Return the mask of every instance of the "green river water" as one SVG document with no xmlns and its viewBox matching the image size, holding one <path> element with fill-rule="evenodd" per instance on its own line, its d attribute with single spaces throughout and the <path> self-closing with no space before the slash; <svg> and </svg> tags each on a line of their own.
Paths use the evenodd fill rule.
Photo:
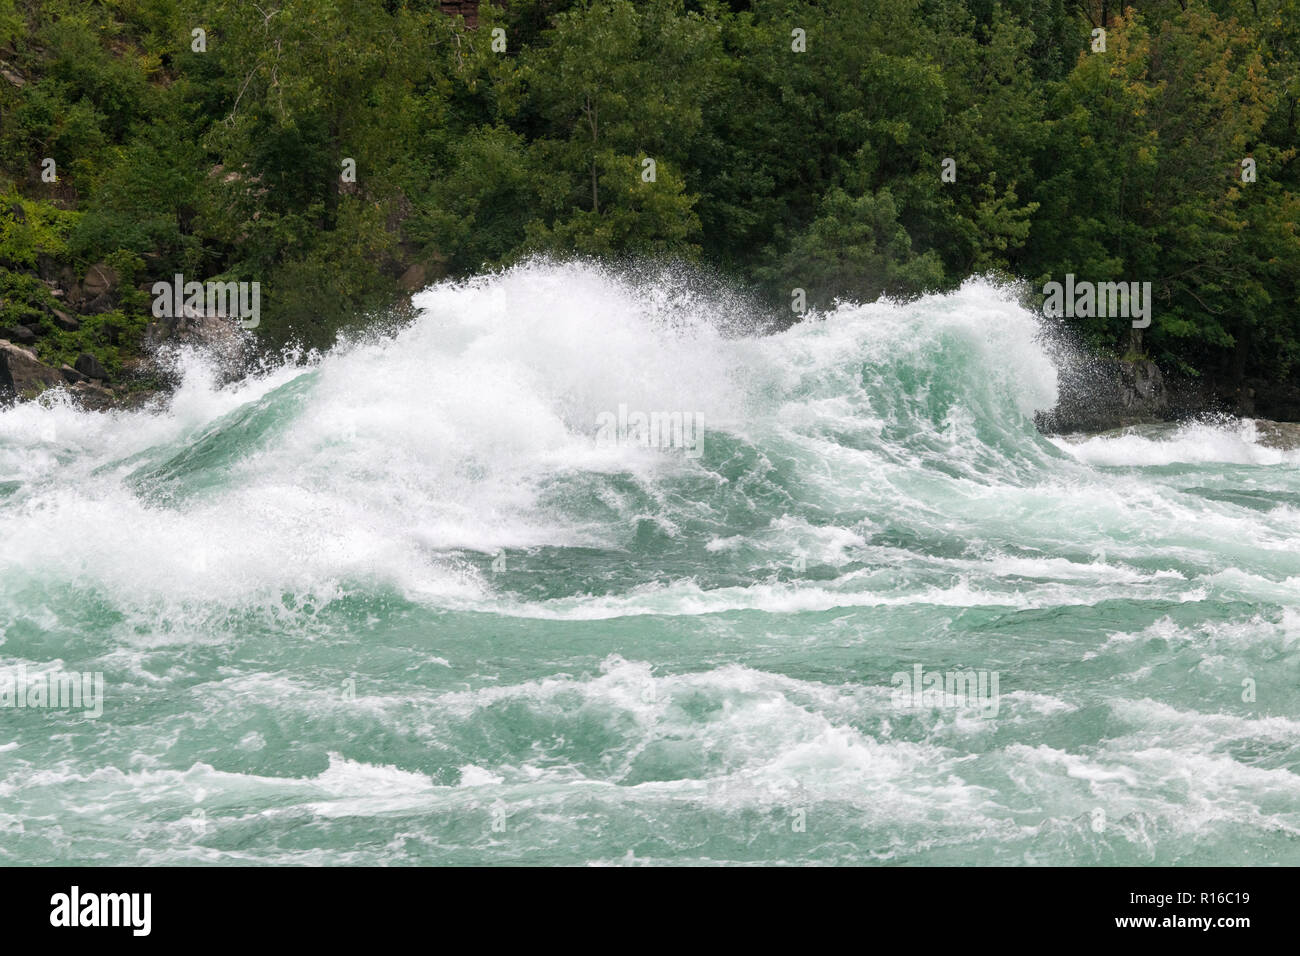
<svg viewBox="0 0 1300 956">
<path fill-rule="evenodd" d="M 1300 454 L 1263 446 L 1248 423 L 1201 424 L 1067 441 L 1037 434 L 1031 415 L 1055 402 L 1057 373 L 1033 315 L 979 279 L 950 296 L 841 308 L 773 335 L 744 334 L 732 299 L 616 277 L 592 266 L 534 263 L 468 283 L 437 285 L 415 297 L 421 316 L 404 329 L 221 386 L 201 356 L 178 355 L 185 382 L 163 408 L 92 414 L 53 399 L 0 411 L 0 671 L 12 689 L 0 708 L 0 862 L 151 864 L 1300 864 Z M 597 419 L 620 409 L 690 413 L 703 428 L 693 449 L 597 439 Z M 18 674 L 31 684 L 58 670 L 103 674 L 102 710 L 16 705 Z M 996 678 L 997 695 L 929 697 L 899 691 L 919 671 Z"/>
</svg>

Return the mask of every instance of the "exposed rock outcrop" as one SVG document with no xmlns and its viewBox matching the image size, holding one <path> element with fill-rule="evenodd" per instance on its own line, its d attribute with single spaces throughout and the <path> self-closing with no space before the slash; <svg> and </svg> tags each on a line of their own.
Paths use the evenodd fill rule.
<svg viewBox="0 0 1300 956">
<path fill-rule="evenodd" d="M 1100 358 L 1068 366 L 1061 371 L 1058 386 L 1058 402 L 1054 409 L 1036 414 L 1036 423 L 1040 430 L 1048 433 L 1093 432 L 1170 420 L 1177 411 L 1162 373 L 1154 362 L 1144 359 L 1129 361 Z"/>
<path fill-rule="evenodd" d="M 255 336 L 230 318 L 214 314 L 190 312 L 181 316 L 157 318 L 147 326 L 143 342 L 145 350 L 150 354 L 153 367 L 170 386 L 177 385 L 176 369 L 169 354 L 180 348 L 189 347 L 198 350 L 214 361 L 220 375 L 227 381 L 233 380 L 245 373 L 256 346 Z"/>
<path fill-rule="evenodd" d="M 150 352 L 164 345 L 182 346 L 186 345 L 217 349 L 223 351 L 239 349 L 244 337 L 236 323 L 225 317 L 203 313 L 188 313 L 174 318 L 170 317 L 157 319 L 149 324 L 146 330 L 144 344 Z"/>
<path fill-rule="evenodd" d="M 109 374 L 97 358 L 91 354 L 82 352 L 75 362 L 75 370 L 89 379 L 105 381 L 109 380 Z"/>
<path fill-rule="evenodd" d="M 17 399 L 31 397 L 47 388 L 64 384 L 64 378 L 59 371 L 41 362 L 33 351 L 5 340 L 0 340 L 0 403 L 7 403 Z"/>
<path fill-rule="evenodd" d="M 65 331 L 76 331 L 80 329 L 80 321 L 74 316 L 60 309 L 51 309 L 51 315 L 56 326 Z"/>
<path fill-rule="evenodd" d="M 59 370 L 65 382 L 69 384 L 76 384 L 80 382 L 88 381 L 87 376 L 65 363 L 61 366 Z"/>
<path fill-rule="evenodd" d="M 95 315 L 110 311 L 116 306 L 116 294 L 120 281 L 116 271 L 106 264 L 101 262 L 91 266 L 87 271 L 85 278 L 72 289 L 73 304 L 82 314 Z"/>
<path fill-rule="evenodd" d="M 104 411 L 121 406 L 120 397 L 110 388 L 91 382 L 79 382 L 69 388 L 69 393 L 80 406 L 87 409 L 97 411 Z"/>
<path fill-rule="evenodd" d="M 10 327 L 0 327 L 0 338 L 7 339 L 20 345 L 28 346 L 36 344 L 38 336 L 34 329 L 26 325 L 17 325 Z"/>
<path fill-rule="evenodd" d="M 1259 443 L 1266 446 L 1288 451 L 1300 449 L 1300 423 L 1280 422 L 1262 419 L 1253 419 Z"/>
</svg>

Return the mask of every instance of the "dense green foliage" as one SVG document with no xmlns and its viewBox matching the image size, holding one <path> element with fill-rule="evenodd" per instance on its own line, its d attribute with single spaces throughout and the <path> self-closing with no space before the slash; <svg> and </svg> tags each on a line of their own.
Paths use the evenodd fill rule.
<svg viewBox="0 0 1300 956">
<path fill-rule="evenodd" d="M 1245 382 L 1293 380 L 1300 365 L 1300 238 L 1296 237 L 1300 0 L 1143 0 L 1129 6 L 1059 0 L 761 0 L 734 2 L 520 0 L 481 8 L 474 29 L 428 0 L 0 0 L 0 222 L 0 327 L 48 319 L 47 289 L 30 270 L 107 261 L 139 288 L 173 275 L 261 281 L 264 341 L 326 345 L 340 328 L 391 307 L 406 288 L 442 274 L 465 275 L 537 253 L 692 259 L 783 304 L 801 287 L 813 304 L 950 288 L 972 273 L 1153 282 L 1154 323 L 1140 336 L 1121 318 L 1077 320 L 1079 334 L 1117 355 L 1136 350 L 1232 393 Z M 135 340 L 148 312 L 143 292 L 42 348 L 62 356 Z M 57 161 L 58 183 L 41 181 L 43 158 Z M 1256 161 L 1258 181 L 1241 182 L 1245 158 Z M 1106 51 L 1092 50 L 1096 26 L 1106 28 Z M 346 159 L 355 160 L 356 183 L 339 176 Z M 955 182 L 940 178 L 945 157 L 955 162 Z M 206 51 L 192 49 L 196 28 L 206 30 Z M 493 49 L 493 28 L 504 29 L 505 50 Z"/>
</svg>

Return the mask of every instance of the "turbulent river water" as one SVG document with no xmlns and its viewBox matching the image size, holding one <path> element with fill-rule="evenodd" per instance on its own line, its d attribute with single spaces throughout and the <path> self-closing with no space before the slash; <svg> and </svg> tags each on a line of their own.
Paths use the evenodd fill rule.
<svg viewBox="0 0 1300 956">
<path fill-rule="evenodd" d="M 0 790 L 0 863 L 392 864 L 864 863 L 877 864 L 1300 864 L 1300 455 L 1260 445 L 1249 423 L 1171 427 L 1159 433 L 1070 441 L 1038 435 L 1031 415 L 1055 403 L 1057 373 L 1034 316 L 995 286 L 975 279 L 953 295 L 839 308 L 775 334 L 747 333 L 735 300 L 577 265 L 537 264 L 420 293 L 411 325 L 222 386 L 200 356 L 184 357 L 185 381 L 163 408 L 93 414 L 54 400 L 0 410 Z M 688 412 L 703 429 L 692 450 L 599 438 L 596 422 L 620 409 Z M 102 712 L 21 695 L 62 672 L 103 674 Z M 918 673 L 947 680 L 948 694 L 905 691 Z M 962 675 L 978 675 L 985 693 L 962 695 Z"/>
</svg>

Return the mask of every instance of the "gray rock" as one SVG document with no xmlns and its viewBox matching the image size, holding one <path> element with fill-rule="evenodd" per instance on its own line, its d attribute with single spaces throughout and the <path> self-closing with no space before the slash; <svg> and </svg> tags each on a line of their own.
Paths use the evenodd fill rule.
<svg viewBox="0 0 1300 956">
<path fill-rule="evenodd" d="M 1166 421 L 1172 417 L 1169 392 L 1160 369 L 1150 360 L 1127 361 L 1098 358 L 1062 368 L 1058 385 L 1058 403 L 1053 409 L 1039 412 L 1035 417 L 1039 430 L 1048 433 L 1093 432 Z"/>
<path fill-rule="evenodd" d="M 102 314 L 110 311 L 116 306 L 112 296 L 106 293 L 102 293 L 91 298 L 84 300 L 80 306 L 80 310 L 83 314 L 94 315 Z"/>
<path fill-rule="evenodd" d="M 145 342 L 147 348 L 156 348 L 162 344 L 179 345 L 191 345 L 206 348 L 224 349 L 238 342 L 241 337 L 238 325 L 233 321 L 213 315 L 187 315 L 175 318 L 162 318 L 150 323 L 146 329 Z"/>
<path fill-rule="evenodd" d="M 1262 419 L 1254 419 L 1259 443 L 1266 446 L 1288 451 L 1300 448 L 1300 423 L 1279 422 Z"/>
<path fill-rule="evenodd" d="M 422 263 L 414 263 L 401 276 L 398 281 L 399 287 L 408 292 L 414 292 L 423 289 L 428 283 L 427 269 Z"/>
<path fill-rule="evenodd" d="M 11 328 L 6 328 L 0 329 L 0 338 L 5 338 L 22 345 L 33 345 L 37 341 L 37 337 L 36 331 L 27 326 L 22 325 L 18 325 Z"/>
<path fill-rule="evenodd" d="M 73 397 L 83 408 L 99 411 L 106 410 L 114 407 L 118 404 L 116 395 L 112 390 L 91 382 L 81 382 L 71 387 L 70 392 Z"/>
<path fill-rule="evenodd" d="M 47 253 L 41 252 L 36 255 L 35 265 L 37 274 L 51 290 L 58 285 L 57 279 L 61 268 L 59 261 L 56 257 Z"/>
<path fill-rule="evenodd" d="M 1120 399 L 1125 408 L 1137 410 L 1141 414 L 1160 418 L 1168 408 L 1168 396 L 1161 371 L 1155 363 L 1149 360 L 1118 362 L 1118 382 L 1120 390 Z"/>
<path fill-rule="evenodd" d="M 65 381 L 69 384 L 73 384 L 88 381 L 88 377 L 70 366 L 63 364 L 59 370 Z"/>
<path fill-rule="evenodd" d="M 75 362 L 75 370 L 91 379 L 96 379 L 107 382 L 109 376 L 106 370 L 96 357 L 88 353 L 82 352 Z"/>
<path fill-rule="evenodd" d="M 91 266 L 88 270 L 85 278 L 81 284 L 88 300 L 100 295 L 112 293 L 118 287 L 119 279 L 117 273 L 105 263 L 101 262 Z"/>
<path fill-rule="evenodd" d="M 11 343 L 7 340 L 0 340 L 0 401 L 11 401 L 17 398 L 29 397 L 46 389 L 64 384 L 63 378 L 59 371 L 41 362 L 33 351 Z"/>
</svg>

